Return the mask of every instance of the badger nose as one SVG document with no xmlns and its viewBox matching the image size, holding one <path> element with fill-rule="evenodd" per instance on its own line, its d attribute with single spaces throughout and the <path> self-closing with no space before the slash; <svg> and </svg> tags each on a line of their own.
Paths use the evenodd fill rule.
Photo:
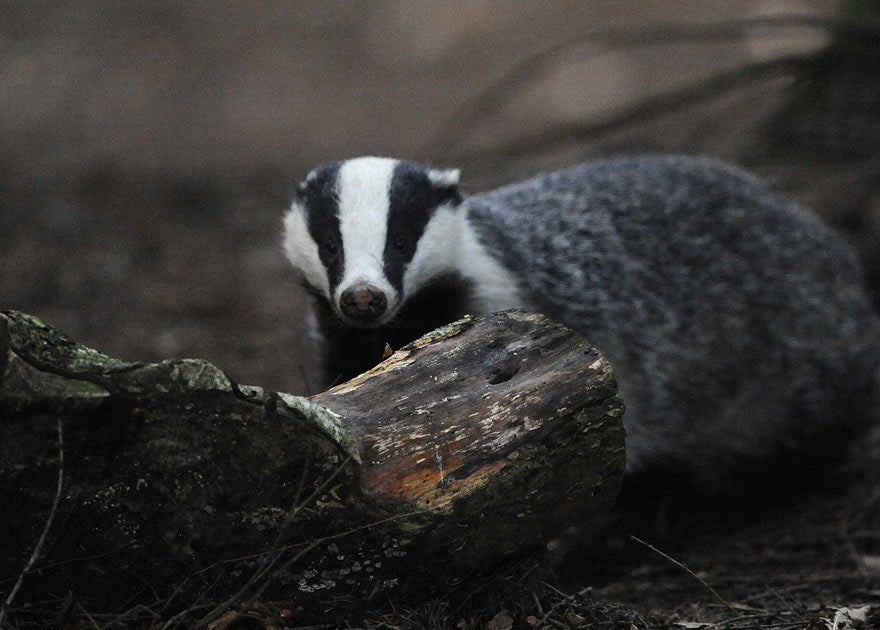
<svg viewBox="0 0 880 630">
<path fill-rule="evenodd" d="M 367 322 L 375 319 L 385 312 L 387 305 L 387 299 L 384 293 L 377 287 L 367 284 L 359 284 L 342 291 L 340 305 L 343 314 L 352 319 Z"/>
</svg>

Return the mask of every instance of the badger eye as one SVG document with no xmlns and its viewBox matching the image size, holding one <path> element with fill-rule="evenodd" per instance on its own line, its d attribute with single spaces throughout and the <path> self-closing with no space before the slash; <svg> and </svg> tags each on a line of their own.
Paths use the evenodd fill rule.
<svg viewBox="0 0 880 630">
<path fill-rule="evenodd" d="M 322 252 L 325 256 L 330 259 L 335 259 L 339 252 L 339 248 L 335 241 L 331 240 L 326 240 L 321 246 Z"/>
<path fill-rule="evenodd" d="M 393 242 L 394 247 L 399 251 L 404 252 L 409 248 L 409 243 L 407 238 L 403 236 L 397 236 Z"/>
</svg>

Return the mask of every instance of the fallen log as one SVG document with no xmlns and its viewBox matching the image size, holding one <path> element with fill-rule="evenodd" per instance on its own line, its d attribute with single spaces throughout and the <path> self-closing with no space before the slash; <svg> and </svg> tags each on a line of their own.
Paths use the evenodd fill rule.
<svg viewBox="0 0 880 630">
<path fill-rule="evenodd" d="M 139 615 L 155 620 L 187 614 L 207 622 L 228 607 L 258 599 L 281 599 L 306 606 L 317 596 L 367 598 L 381 592 L 426 594 L 449 582 L 467 583 L 509 560 L 534 553 L 568 526 L 609 511 L 624 470 L 622 408 L 608 363 L 583 338 L 541 316 L 515 311 L 456 322 L 398 351 L 372 371 L 317 396 L 305 398 L 232 383 L 217 367 L 201 360 L 173 360 L 156 363 L 125 363 L 77 344 L 31 316 L 11 311 L 0 314 L 0 496 L 5 509 L 0 522 L 0 581 L 10 616 L 26 620 L 38 604 L 61 615 L 75 606 L 92 614 Z"/>
</svg>

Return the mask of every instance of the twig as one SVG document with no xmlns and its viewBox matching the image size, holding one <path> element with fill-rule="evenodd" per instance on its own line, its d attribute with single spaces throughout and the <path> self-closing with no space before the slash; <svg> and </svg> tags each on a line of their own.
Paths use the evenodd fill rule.
<svg viewBox="0 0 880 630">
<path fill-rule="evenodd" d="M 298 561 L 322 543 L 319 539 L 310 543 L 304 548 L 276 569 L 273 570 L 271 575 L 267 575 L 263 582 L 251 595 L 243 604 L 249 606 L 258 598 L 271 583 L 272 579 L 275 575 L 279 574 Z"/>
<path fill-rule="evenodd" d="M 194 604 L 174 615 L 170 618 L 161 626 L 160 630 L 167 630 L 177 626 L 180 621 L 196 610 L 211 608 L 217 604 L 211 600 L 211 602 L 199 603 Z M 205 595 L 213 589 L 220 580 L 222 576 L 218 576 L 210 583 L 205 586 L 200 594 L 195 601 L 197 602 L 202 599 Z M 167 608 L 168 603 L 163 605 L 163 610 Z"/>
<path fill-rule="evenodd" d="M 544 611 L 539 598 L 537 594 L 533 589 L 530 592 L 534 604 L 539 615 L 544 615 Z"/>
<path fill-rule="evenodd" d="M 103 626 L 103 628 L 111 628 L 116 626 L 126 619 L 135 617 L 139 613 L 144 612 L 151 618 L 154 620 L 158 620 L 161 616 L 155 611 L 146 605 L 138 604 L 126 610 L 120 614 L 114 617 Z"/>
<path fill-rule="evenodd" d="M 390 522 L 397 520 L 431 513 L 434 510 L 428 509 L 424 509 L 395 515 L 354 527 L 350 529 L 313 540 L 313 542 L 322 543 L 349 536 L 360 531 L 369 529 Z M 275 549 L 271 549 L 257 553 L 225 559 L 214 563 L 196 571 L 191 575 L 199 575 L 210 571 L 222 565 L 233 564 L 248 560 L 265 557 L 276 552 L 284 553 L 296 547 L 308 543 L 298 542 L 282 546 Z"/>
<path fill-rule="evenodd" d="M 328 478 L 324 481 L 302 502 L 296 501 L 287 514 L 279 532 L 269 551 L 260 566 L 242 587 L 232 596 L 214 608 L 194 625 L 195 628 L 201 628 L 206 626 L 221 615 L 235 602 L 239 600 L 265 575 L 274 567 L 281 554 L 278 549 L 288 526 L 302 509 L 323 493 L 336 477 L 345 467 L 351 459 L 350 456 L 344 459 Z"/>
<path fill-rule="evenodd" d="M 555 625 L 557 622 L 549 618 L 559 609 L 563 606 L 572 604 L 584 596 L 592 592 L 592 587 L 587 587 L 583 588 L 577 593 L 573 595 L 565 593 L 545 581 L 544 585 L 554 591 L 563 598 L 559 601 L 551 605 L 551 607 L 538 621 L 535 625 L 539 627 L 548 622 Z"/>
<path fill-rule="evenodd" d="M 167 630 L 174 627 L 184 618 L 191 613 L 201 608 L 205 608 L 215 605 L 212 603 L 206 603 L 204 604 L 195 604 L 169 618 L 161 627 L 160 630 Z"/>
<path fill-rule="evenodd" d="M 389 517 L 363 525 L 358 526 L 351 529 L 314 540 L 307 544 L 305 548 L 298 552 L 294 556 L 272 572 L 273 576 L 267 577 L 263 584 L 251 596 L 246 604 L 252 604 L 255 599 L 257 599 L 271 582 L 271 577 L 282 572 L 297 561 L 306 555 L 313 549 L 319 545 L 335 539 L 346 537 L 361 530 L 368 529 L 392 521 L 413 516 L 429 513 L 432 510 L 419 510 Z M 291 548 L 295 545 L 290 545 L 280 550 L 284 551 Z"/>
<path fill-rule="evenodd" d="M 730 608 L 730 603 L 724 598 L 707 582 L 682 563 L 675 559 L 643 540 L 631 534 L 630 539 L 643 545 L 674 564 L 696 579 L 707 589 L 711 592 L 718 601 L 726 607 Z"/>
<path fill-rule="evenodd" d="M 4 625 L 11 605 L 21 587 L 26 576 L 31 570 L 38 559 L 47 538 L 50 529 L 55 517 L 62 493 L 64 477 L 64 453 L 62 420 L 59 416 L 57 423 L 59 461 L 56 491 L 51 509 L 45 523 L 41 534 L 28 561 L 22 571 L 0 610 L 0 628 Z"/>
<path fill-rule="evenodd" d="M 101 630 L 101 628 L 96 621 L 88 611 L 80 604 L 77 604 L 81 614 L 85 616 L 95 630 Z"/>
<path fill-rule="evenodd" d="M 613 131 L 696 102 L 730 91 L 759 78 L 786 73 L 816 58 L 814 54 L 795 55 L 748 64 L 729 70 L 722 71 L 703 79 L 620 108 L 608 116 L 597 120 L 559 125 L 536 133 L 520 137 L 509 142 L 473 153 L 462 153 L 452 158 L 458 162 L 472 161 L 477 157 L 512 157 L 537 154 Z"/>
<path fill-rule="evenodd" d="M 51 568 L 64 565 L 105 558 L 119 552 L 127 547 L 127 545 L 120 548 L 98 554 L 69 558 L 52 562 L 47 564 L 42 564 L 37 567 L 36 571 L 44 571 Z"/>
<path fill-rule="evenodd" d="M 804 606 L 793 597 L 786 599 L 782 592 L 774 588 L 768 586 L 769 591 L 782 602 L 785 607 L 796 615 L 801 619 L 805 619 L 805 615 L 809 613 Z M 800 608 L 800 611 L 795 609 Z"/>
</svg>

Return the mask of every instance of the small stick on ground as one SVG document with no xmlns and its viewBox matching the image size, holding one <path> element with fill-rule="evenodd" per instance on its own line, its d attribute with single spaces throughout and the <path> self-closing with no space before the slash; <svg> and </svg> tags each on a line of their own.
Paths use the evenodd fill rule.
<svg viewBox="0 0 880 630">
<path fill-rule="evenodd" d="M 724 598 L 707 582 L 695 573 L 685 565 L 648 543 L 633 535 L 629 537 L 636 542 L 643 545 L 682 569 L 697 580 L 707 589 L 711 592 L 718 601 L 726 607 L 730 608 L 730 603 Z"/>
<path fill-rule="evenodd" d="M 287 525 L 292 522 L 299 512 L 322 494 L 350 461 L 350 457 L 346 457 L 337 467 L 303 502 L 299 504 L 298 497 L 285 517 L 278 534 L 269 551 L 260 566 L 246 583 L 232 596 L 215 607 L 195 624 L 194 628 L 202 628 L 218 618 L 236 602 L 240 602 L 247 592 L 264 576 L 268 574 L 275 566 L 281 554 L 278 550 L 285 534 Z M 312 543 L 308 550 L 314 547 L 318 543 Z M 295 558 L 299 558 L 305 552 L 300 552 Z"/>
<path fill-rule="evenodd" d="M 56 490 L 52 506 L 40 536 L 28 561 L 22 571 L 0 610 L 0 627 L 3 627 L 12 603 L 21 587 L 25 578 L 32 569 L 40 555 L 55 517 L 62 493 L 64 477 L 64 451 L 62 419 L 58 417 L 57 427 L 59 450 L 59 461 Z"/>
</svg>

